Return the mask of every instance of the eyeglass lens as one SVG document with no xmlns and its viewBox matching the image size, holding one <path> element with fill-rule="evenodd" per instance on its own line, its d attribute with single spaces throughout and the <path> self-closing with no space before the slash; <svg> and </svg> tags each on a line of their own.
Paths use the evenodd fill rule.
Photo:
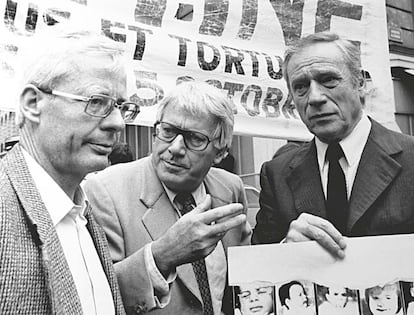
<svg viewBox="0 0 414 315">
<path fill-rule="evenodd" d="M 112 111 L 113 107 L 117 107 L 120 111 L 125 120 L 133 120 L 139 112 L 137 104 L 130 102 L 124 102 L 120 104 L 116 104 L 116 103 L 112 98 L 101 95 L 92 95 L 89 100 L 86 108 L 86 112 L 92 115 L 104 117 L 108 115 Z"/>
<path fill-rule="evenodd" d="M 207 136 L 199 132 L 181 129 L 175 126 L 165 122 L 161 122 L 156 125 L 156 136 L 162 140 L 168 142 L 172 142 L 180 133 L 183 137 L 185 143 L 188 148 L 193 150 L 200 151 L 204 150 L 208 145 L 210 141 Z"/>
</svg>

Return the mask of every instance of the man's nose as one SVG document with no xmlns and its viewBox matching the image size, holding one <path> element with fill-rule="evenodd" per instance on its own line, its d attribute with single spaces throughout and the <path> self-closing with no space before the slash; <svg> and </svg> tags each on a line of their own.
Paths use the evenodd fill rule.
<svg viewBox="0 0 414 315">
<path fill-rule="evenodd" d="M 324 92 L 324 88 L 317 82 L 312 80 L 309 87 L 308 102 L 310 106 L 319 106 L 326 102 L 326 96 Z"/>
<path fill-rule="evenodd" d="M 171 142 L 169 147 L 168 150 L 169 150 L 171 154 L 185 154 L 186 146 L 184 140 L 184 138 L 182 134 L 178 134 L 175 139 Z"/>
<path fill-rule="evenodd" d="M 115 108 L 114 108 L 107 117 L 105 117 L 103 121 L 103 125 L 107 128 L 111 129 L 117 132 L 122 131 L 125 127 L 125 123 L 121 113 L 119 109 Z"/>
</svg>

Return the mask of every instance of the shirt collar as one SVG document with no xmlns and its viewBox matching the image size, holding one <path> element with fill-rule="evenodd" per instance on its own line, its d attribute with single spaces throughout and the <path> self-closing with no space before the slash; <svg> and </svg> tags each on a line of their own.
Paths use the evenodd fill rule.
<svg viewBox="0 0 414 315">
<path fill-rule="evenodd" d="M 85 215 L 86 210 L 89 209 L 85 193 L 80 186 L 76 189 L 74 198 L 75 204 L 70 198 L 43 168 L 27 151 L 22 148 L 23 155 L 27 164 L 30 173 L 48 212 L 55 227 L 73 208 L 79 215 Z"/>
<path fill-rule="evenodd" d="M 356 163 L 359 161 L 368 138 L 371 128 L 371 123 L 366 114 L 364 112 L 361 118 L 351 133 L 347 137 L 343 139 L 339 142 L 344 153 L 348 165 L 352 167 Z M 315 141 L 317 152 L 318 161 L 319 169 L 322 169 L 325 162 L 325 155 L 328 145 L 315 137 Z"/>
</svg>

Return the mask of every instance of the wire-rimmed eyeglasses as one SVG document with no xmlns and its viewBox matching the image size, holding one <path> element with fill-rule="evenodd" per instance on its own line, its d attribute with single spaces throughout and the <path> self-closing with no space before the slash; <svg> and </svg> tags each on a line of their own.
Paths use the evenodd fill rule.
<svg viewBox="0 0 414 315">
<path fill-rule="evenodd" d="M 202 151 L 206 149 L 210 142 L 216 139 L 211 139 L 206 135 L 200 132 L 191 130 L 185 130 L 166 122 L 159 121 L 154 124 L 155 132 L 155 136 L 162 141 L 170 143 L 180 134 L 183 136 L 184 142 L 187 148 L 193 151 Z"/>
<path fill-rule="evenodd" d="M 84 110 L 89 116 L 104 118 L 110 115 L 114 108 L 118 108 L 125 122 L 132 122 L 136 117 L 140 111 L 139 105 L 133 102 L 127 101 L 121 101 L 109 96 L 101 94 L 94 94 L 88 97 L 73 94 L 54 90 L 45 89 L 37 87 L 41 92 L 52 95 L 57 96 L 68 98 L 74 100 L 85 102 L 87 103 Z"/>
</svg>

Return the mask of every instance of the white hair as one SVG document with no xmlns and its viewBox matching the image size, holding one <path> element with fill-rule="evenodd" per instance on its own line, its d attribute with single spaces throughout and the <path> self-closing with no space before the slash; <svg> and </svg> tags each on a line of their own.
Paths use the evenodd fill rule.
<svg viewBox="0 0 414 315">
<path fill-rule="evenodd" d="M 124 50 L 122 44 L 116 42 L 106 37 L 102 34 L 94 30 L 76 27 L 72 25 L 65 24 L 61 25 L 57 24 L 49 27 L 45 30 L 34 35 L 26 41 L 25 45 L 19 48 L 18 55 L 20 62 L 20 69 L 17 77 L 18 83 L 17 85 L 21 92 L 28 83 L 44 89 L 51 90 L 61 83 L 68 79 L 75 79 L 79 72 L 79 62 L 85 56 L 99 57 L 100 56 L 109 56 L 113 62 L 103 65 L 104 69 L 116 74 L 122 74 L 125 70 Z M 24 123 L 23 115 L 18 112 L 17 121 L 20 126 Z"/>
</svg>

